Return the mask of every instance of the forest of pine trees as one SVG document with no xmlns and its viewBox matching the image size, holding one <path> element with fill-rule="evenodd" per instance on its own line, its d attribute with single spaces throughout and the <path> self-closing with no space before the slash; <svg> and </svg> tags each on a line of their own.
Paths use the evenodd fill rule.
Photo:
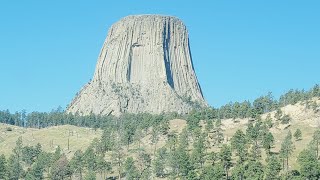
<svg viewBox="0 0 320 180">
<path fill-rule="evenodd" d="M 93 115 L 85 116 L 66 114 L 59 108 L 49 113 L 32 112 L 28 114 L 24 111 L 12 114 L 8 111 L 0 111 L 0 122 L 18 126 L 40 128 L 68 124 L 96 129 L 100 128 L 103 132 L 101 138 L 93 140 L 89 147 L 84 151 L 78 150 L 70 157 L 58 146 L 54 152 L 44 152 L 40 143 L 35 146 L 26 146 L 21 137 L 17 140 L 16 145 L 9 157 L 0 154 L 0 179 L 8 179 L 12 180 L 21 179 L 69 179 L 73 178 L 84 179 L 149 179 L 153 177 L 175 179 L 251 179 L 320 179 L 319 147 L 320 143 L 320 130 L 315 131 L 311 142 L 299 155 L 297 160 L 300 169 L 290 169 L 289 159 L 295 146 L 295 142 L 304 138 L 299 128 L 294 132 L 289 132 L 281 143 L 281 148 L 278 152 L 274 150 L 274 137 L 270 130 L 274 123 L 269 119 L 261 120 L 260 114 L 276 110 L 275 118 L 282 123 L 287 123 L 291 118 L 284 116 L 279 108 L 289 104 L 294 104 L 300 101 L 304 101 L 307 107 L 317 110 L 319 106 L 310 100 L 314 97 L 320 97 L 320 88 L 317 84 L 309 91 L 290 91 L 275 101 L 270 93 L 257 99 L 251 104 L 247 101 L 240 103 L 231 103 L 218 109 L 212 108 L 193 111 L 187 115 L 179 115 L 175 113 L 157 115 L 145 114 L 124 114 L 119 117 L 107 116 L 97 116 Z M 232 137 L 225 141 L 221 124 L 221 119 L 230 118 L 243 118 L 247 117 L 252 118 L 245 131 L 239 129 Z M 187 127 L 180 133 L 169 131 L 169 119 L 182 118 L 187 120 Z M 141 139 L 148 136 L 153 147 L 151 151 L 147 151 L 141 144 Z M 158 143 L 161 136 L 167 139 L 165 144 L 160 146 Z M 201 120 L 205 121 L 205 126 L 200 125 Z"/>
</svg>

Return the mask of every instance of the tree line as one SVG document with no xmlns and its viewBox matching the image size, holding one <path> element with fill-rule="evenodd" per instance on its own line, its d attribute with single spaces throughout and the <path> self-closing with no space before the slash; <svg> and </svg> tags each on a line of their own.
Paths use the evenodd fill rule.
<svg viewBox="0 0 320 180">
<path fill-rule="evenodd" d="M 197 109 L 186 115 L 174 113 L 164 113 L 160 115 L 152 115 L 147 113 L 135 114 L 125 114 L 120 117 L 115 117 L 111 115 L 107 116 L 103 116 L 91 114 L 84 116 L 77 114 L 66 114 L 60 106 L 57 109 L 50 112 L 35 112 L 27 113 L 24 109 L 20 112 L 11 113 L 9 110 L 4 110 L 0 111 L 0 123 L 9 124 L 24 127 L 43 128 L 51 126 L 63 125 L 67 124 L 84 127 L 99 128 L 108 126 L 110 121 L 114 121 L 118 119 L 126 118 L 130 115 L 130 119 L 142 121 L 147 120 L 148 122 L 143 123 L 153 123 L 162 118 L 167 119 L 179 118 L 188 119 L 194 119 L 194 115 L 201 119 L 207 119 L 250 118 L 255 118 L 262 114 L 279 109 L 289 104 L 295 104 L 300 101 L 305 102 L 307 107 L 315 110 L 319 107 L 315 102 L 309 101 L 315 97 L 320 97 L 320 86 L 317 84 L 308 91 L 300 90 L 290 90 L 285 94 L 280 96 L 279 100 L 277 100 L 269 93 L 256 99 L 251 104 L 249 101 L 229 103 L 219 108 L 212 107 L 208 108 Z"/>
<path fill-rule="evenodd" d="M 287 131 L 287 135 L 281 143 L 280 151 L 274 150 L 275 139 L 270 130 L 272 124 L 258 118 L 248 124 L 245 130 L 237 130 L 230 139 L 226 139 L 223 134 L 221 120 L 206 120 L 205 125 L 190 123 L 179 133 L 170 131 L 166 120 L 156 123 L 147 128 L 140 125 L 134 126 L 135 123 L 119 122 L 103 130 L 101 138 L 93 140 L 91 144 L 83 151 L 77 149 L 72 156 L 68 158 L 63 150 L 59 147 L 52 153 L 43 151 L 40 144 L 33 146 L 25 146 L 21 137 L 17 141 L 11 155 L 7 159 L 4 155 L 0 155 L 0 179 L 11 180 L 25 179 L 29 180 L 40 179 L 72 179 L 72 178 L 93 180 L 99 177 L 103 179 L 148 179 L 152 178 L 187 179 L 216 179 L 237 180 L 248 179 L 253 180 L 268 179 L 320 179 L 319 147 L 320 143 L 320 130 L 318 129 L 314 132 L 312 140 L 309 144 L 299 155 L 297 161 L 301 169 L 290 168 L 289 160 L 295 147 L 295 142 L 304 138 L 300 130 L 296 129 L 292 136 L 291 131 Z M 146 136 L 151 144 L 151 150 L 144 146 L 142 140 Z M 165 138 L 165 145 L 158 145 L 160 138 Z M 267 158 L 262 158 L 264 153 Z"/>
</svg>

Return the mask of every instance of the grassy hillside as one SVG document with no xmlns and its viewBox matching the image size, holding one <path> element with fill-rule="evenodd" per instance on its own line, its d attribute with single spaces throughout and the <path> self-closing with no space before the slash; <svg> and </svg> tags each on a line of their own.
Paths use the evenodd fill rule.
<svg viewBox="0 0 320 180">
<path fill-rule="evenodd" d="M 276 153 L 280 150 L 282 142 L 290 130 L 293 134 L 297 129 L 300 129 L 302 133 L 302 139 L 297 141 L 294 140 L 294 144 L 295 148 L 289 160 L 289 164 L 291 164 L 291 169 L 297 169 L 298 167 L 297 161 L 297 157 L 302 150 L 306 148 L 309 143 L 312 139 L 314 131 L 320 127 L 320 114 L 315 112 L 311 109 L 307 109 L 304 103 L 299 103 L 295 105 L 289 105 L 282 108 L 281 109 L 284 114 L 288 114 L 292 119 L 290 123 L 286 125 L 280 125 L 282 124 L 277 125 L 275 119 L 273 118 L 273 122 L 276 124 L 270 130 L 274 136 L 275 140 L 275 144 L 271 151 Z M 237 120 L 230 119 L 222 120 L 224 132 L 226 138 L 231 138 L 235 132 L 239 129 L 245 130 L 248 123 L 248 119 L 235 119 Z M 274 118 L 275 111 L 262 115 L 262 120 L 266 119 L 267 115 L 270 114 Z M 319 105 L 320 101 L 319 100 L 315 100 Z"/>
<path fill-rule="evenodd" d="M 11 153 L 18 138 L 22 137 L 24 146 L 33 146 L 40 142 L 44 151 L 53 152 L 59 146 L 70 160 L 76 150 L 80 150 L 85 151 L 94 138 L 100 138 L 102 134 L 101 130 L 94 131 L 93 129 L 68 125 L 56 126 L 42 129 L 24 128 L 4 124 L 0 124 L 0 154 L 4 154 L 8 157 Z M 281 144 L 290 130 L 292 134 L 299 128 L 302 132 L 302 139 L 297 141 L 293 139 L 295 148 L 289 160 L 290 170 L 299 169 L 297 158 L 300 152 L 307 147 L 312 138 L 314 131 L 320 127 L 320 113 L 312 109 L 306 108 L 306 104 L 298 103 L 294 105 L 289 105 L 281 108 L 282 112 L 290 116 L 291 120 L 289 124 L 282 124 L 275 120 L 275 111 L 260 116 L 264 122 L 268 115 L 272 118 L 273 126 L 270 130 L 275 138 L 274 145 L 270 151 L 277 154 L 281 148 Z M 123 154 L 123 158 L 129 157 L 133 157 L 138 166 L 143 166 L 139 160 L 139 146 L 143 148 L 146 153 L 149 154 L 152 160 L 156 159 L 154 155 L 155 150 L 168 145 L 168 140 L 169 134 L 175 134 L 179 136 L 183 129 L 187 127 L 187 121 L 180 119 L 169 120 L 169 130 L 168 134 L 160 134 L 159 135 L 157 143 L 152 143 L 152 127 L 146 130 L 140 140 L 135 139 L 129 146 L 123 146 L 121 150 Z M 229 144 L 231 138 L 238 129 L 245 131 L 251 119 L 247 118 L 243 119 L 222 119 L 222 126 L 224 137 L 224 143 Z M 113 155 L 118 152 L 108 151 L 105 157 L 106 161 L 110 162 L 114 161 Z M 113 169 L 107 175 L 117 177 L 117 166 L 113 163 Z M 219 152 L 221 146 L 215 146 L 209 145 L 208 152 L 214 151 Z M 188 151 L 192 151 L 193 138 L 190 136 Z M 206 121 L 200 121 L 201 130 L 204 131 L 206 126 Z M 262 148 L 262 163 L 265 164 L 266 154 Z M 234 155 L 231 162 L 235 163 L 237 161 Z M 316 103 L 320 104 L 319 99 L 313 99 Z M 207 141 L 211 141 L 208 135 Z M 98 180 L 102 175 L 97 176 Z M 69 141 L 69 150 L 68 148 Z"/>
<path fill-rule="evenodd" d="M 66 155 L 70 157 L 77 150 L 85 150 L 94 138 L 100 138 L 101 134 L 100 130 L 95 131 L 89 128 L 78 127 L 69 125 L 56 126 L 47 128 L 40 129 L 28 128 L 23 128 L 15 126 L 4 124 L 0 124 L 0 154 L 5 154 L 7 157 L 11 152 L 14 147 L 17 140 L 20 136 L 22 137 L 24 146 L 33 146 L 40 142 L 44 151 L 53 152 L 59 145 L 63 151 Z M 68 148 L 68 138 L 69 140 L 69 151 Z"/>
</svg>

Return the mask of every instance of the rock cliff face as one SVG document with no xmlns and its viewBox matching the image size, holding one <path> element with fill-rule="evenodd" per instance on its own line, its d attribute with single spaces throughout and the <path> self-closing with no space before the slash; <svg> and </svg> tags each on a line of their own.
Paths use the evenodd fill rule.
<svg viewBox="0 0 320 180">
<path fill-rule="evenodd" d="M 96 114 L 110 114 L 117 115 L 127 112 L 134 113 L 147 112 L 157 114 L 163 112 L 171 112 L 186 113 L 196 107 L 203 107 L 207 105 L 204 99 L 194 71 L 189 44 L 188 33 L 185 25 L 179 19 L 170 16 L 150 15 L 136 15 L 123 18 L 112 26 L 109 31 L 100 53 L 92 81 L 85 85 L 82 89 L 69 105 L 67 112 L 85 114 L 93 113 Z"/>
</svg>

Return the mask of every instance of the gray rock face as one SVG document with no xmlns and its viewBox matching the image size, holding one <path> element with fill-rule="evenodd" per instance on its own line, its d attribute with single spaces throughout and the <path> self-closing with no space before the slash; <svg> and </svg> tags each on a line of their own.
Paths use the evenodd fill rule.
<svg viewBox="0 0 320 180">
<path fill-rule="evenodd" d="M 126 112 L 135 113 L 146 112 L 157 114 L 164 112 L 171 112 L 186 113 L 196 107 L 208 106 L 204 99 L 198 82 L 193 67 L 189 44 L 188 33 L 185 25 L 179 19 L 170 16 L 150 15 L 136 15 L 123 18 L 112 26 L 109 31 L 100 53 L 92 81 L 85 85 L 82 89 L 69 105 L 67 112 L 85 114 L 93 113 L 96 114 L 111 114 L 118 115 Z"/>
</svg>

